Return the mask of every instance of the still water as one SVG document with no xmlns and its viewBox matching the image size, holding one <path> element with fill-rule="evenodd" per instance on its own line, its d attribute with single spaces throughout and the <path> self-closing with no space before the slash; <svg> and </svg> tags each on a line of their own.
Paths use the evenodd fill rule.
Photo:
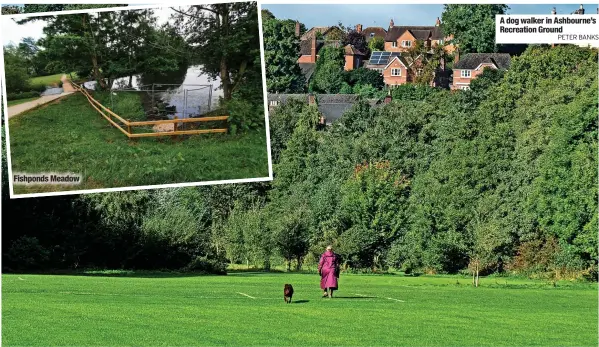
<svg viewBox="0 0 599 347">
<path fill-rule="evenodd" d="M 218 106 L 218 102 L 223 93 L 220 87 L 220 79 L 212 80 L 203 71 L 201 65 L 195 65 L 184 69 L 163 75 L 152 75 L 146 74 L 133 76 L 131 80 L 131 89 L 129 86 L 129 77 L 119 78 L 114 81 L 112 87 L 118 96 L 118 90 L 123 89 L 146 91 L 146 95 L 151 99 L 153 89 L 155 101 L 162 101 L 168 109 L 172 110 L 168 115 L 170 119 L 175 117 L 184 118 L 200 115 L 214 109 Z"/>
</svg>

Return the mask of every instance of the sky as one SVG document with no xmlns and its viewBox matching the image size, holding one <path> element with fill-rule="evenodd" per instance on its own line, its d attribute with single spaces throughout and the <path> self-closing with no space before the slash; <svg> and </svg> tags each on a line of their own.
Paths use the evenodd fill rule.
<svg viewBox="0 0 599 347">
<path fill-rule="evenodd" d="M 2 16 L 1 19 L 0 28 L 3 46 L 12 43 L 16 45 L 24 38 L 28 37 L 32 37 L 36 39 L 43 37 L 43 29 L 47 23 L 43 21 L 36 21 L 27 23 L 19 26 L 13 19 Z M 158 25 L 161 25 L 167 22 L 173 12 L 169 7 L 164 7 L 162 8 L 158 8 L 154 11 L 157 18 Z"/>
<path fill-rule="evenodd" d="M 346 26 L 354 26 L 361 23 L 364 28 L 370 26 L 378 26 L 387 28 L 392 18 L 395 25 L 435 25 L 436 18 L 441 16 L 443 9 L 443 4 L 403 4 L 399 5 L 387 4 L 355 5 L 330 4 L 263 4 L 261 9 L 269 9 L 278 19 L 287 19 L 300 20 L 308 29 L 317 26 L 329 26 L 336 25 L 340 22 Z M 558 14 L 569 14 L 579 8 L 580 4 L 513 4 L 507 14 L 550 14 L 554 6 Z M 597 4 L 585 4 L 584 8 L 588 14 L 596 14 Z"/>
</svg>

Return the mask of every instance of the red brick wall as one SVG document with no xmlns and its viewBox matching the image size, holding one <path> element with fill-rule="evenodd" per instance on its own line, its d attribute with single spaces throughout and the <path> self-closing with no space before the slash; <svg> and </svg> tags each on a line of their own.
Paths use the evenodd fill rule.
<svg viewBox="0 0 599 347">
<path fill-rule="evenodd" d="M 471 80 L 475 78 L 479 75 L 483 73 L 484 68 L 495 68 L 494 65 L 490 64 L 481 64 L 481 66 L 476 70 L 471 70 L 471 77 L 469 78 L 465 78 L 461 77 L 461 69 L 454 69 L 453 72 L 453 85 L 452 83 L 451 89 L 460 89 L 460 86 L 467 85 L 465 84 L 469 85 Z"/>
<path fill-rule="evenodd" d="M 408 83 L 410 80 L 406 67 L 398 60 L 394 60 L 383 72 L 383 76 L 384 78 L 385 84 L 393 86 L 394 85 L 399 85 Z M 401 76 L 391 76 L 391 71 L 396 68 L 401 69 Z"/>
<path fill-rule="evenodd" d="M 395 52 L 403 52 L 407 51 L 410 47 L 403 47 L 401 46 L 401 42 L 405 40 L 408 41 L 412 41 L 412 45 L 416 44 L 415 43 L 415 38 L 407 31 L 406 31 L 396 40 L 397 44 L 397 47 L 393 47 L 393 42 L 385 42 L 384 50 L 386 51 Z"/>
</svg>

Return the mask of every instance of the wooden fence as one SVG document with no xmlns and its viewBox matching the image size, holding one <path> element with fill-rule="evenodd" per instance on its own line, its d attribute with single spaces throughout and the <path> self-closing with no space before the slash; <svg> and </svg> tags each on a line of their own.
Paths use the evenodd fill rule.
<svg viewBox="0 0 599 347">
<path fill-rule="evenodd" d="M 207 129 L 185 130 L 178 130 L 179 123 L 195 123 L 217 121 L 227 121 L 229 116 L 216 116 L 193 118 L 176 119 L 168 120 L 144 121 L 133 121 L 127 120 L 121 117 L 92 97 L 84 87 L 73 82 L 70 82 L 76 90 L 80 92 L 87 98 L 89 102 L 108 122 L 118 129 L 129 138 L 150 137 L 202 134 L 211 133 L 227 133 L 227 128 Z M 141 126 L 152 126 L 162 124 L 173 124 L 173 131 L 166 131 L 146 133 L 132 133 L 132 127 Z"/>
</svg>

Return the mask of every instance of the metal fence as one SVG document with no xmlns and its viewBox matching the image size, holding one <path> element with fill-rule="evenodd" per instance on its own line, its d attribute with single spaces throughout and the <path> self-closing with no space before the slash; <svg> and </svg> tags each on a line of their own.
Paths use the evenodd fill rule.
<svg viewBox="0 0 599 347">
<path fill-rule="evenodd" d="M 110 108 L 115 112 L 128 105 L 122 105 L 124 98 L 121 98 L 122 93 L 139 93 L 143 109 L 148 119 L 173 119 L 176 117 L 182 119 L 201 116 L 213 111 L 213 84 L 161 84 L 155 83 L 138 86 L 140 88 L 124 88 L 112 89 L 110 95 Z"/>
</svg>

